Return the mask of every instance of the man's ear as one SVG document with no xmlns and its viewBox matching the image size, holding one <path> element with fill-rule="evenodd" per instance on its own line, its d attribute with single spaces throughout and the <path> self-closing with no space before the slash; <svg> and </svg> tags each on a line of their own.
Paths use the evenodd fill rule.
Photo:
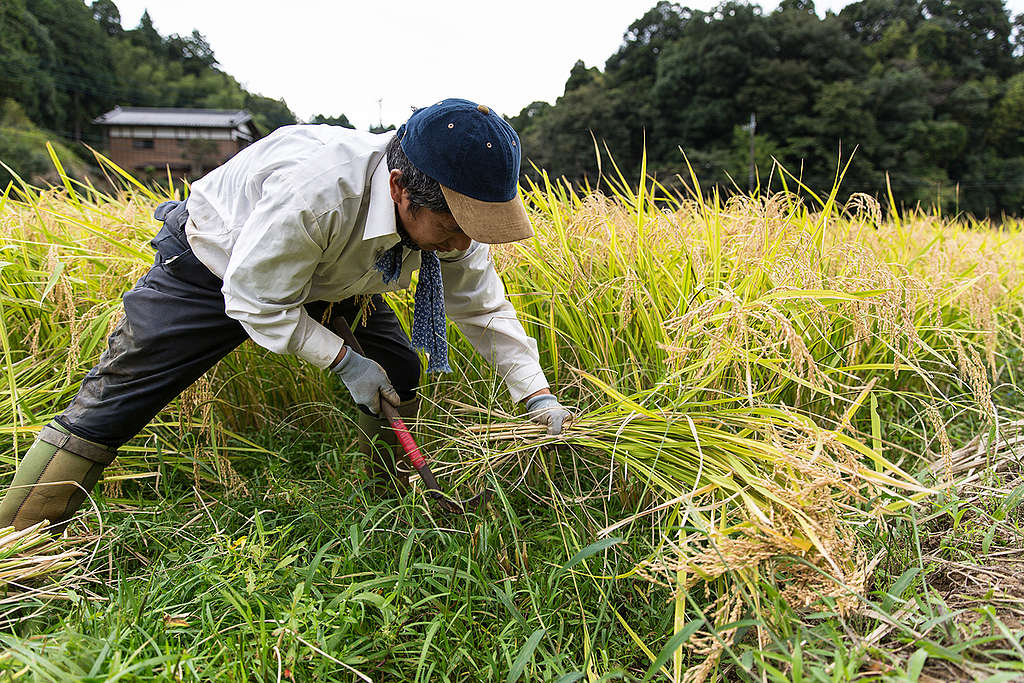
<svg viewBox="0 0 1024 683">
<path fill-rule="evenodd" d="M 397 169 L 391 169 L 389 176 L 389 186 L 391 197 L 396 204 L 401 204 L 403 195 L 405 191 L 403 187 L 398 183 L 403 173 Z"/>
</svg>

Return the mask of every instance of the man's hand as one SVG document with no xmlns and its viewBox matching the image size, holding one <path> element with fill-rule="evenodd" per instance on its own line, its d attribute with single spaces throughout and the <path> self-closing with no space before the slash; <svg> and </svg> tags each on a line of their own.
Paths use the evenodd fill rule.
<svg viewBox="0 0 1024 683">
<path fill-rule="evenodd" d="M 564 422 L 571 417 L 570 411 L 559 403 L 557 398 L 552 393 L 540 393 L 526 401 L 526 409 L 528 418 L 534 422 L 546 426 L 548 435 L 557 435 L 561 434 Z"/>
<path fill-rule="evenodd" d="M 345 346 L 340 360 L 329 369 L 339 377 L 351 394 L 356 403 L 363 409 L 374 415 L 378 415 L 382 412 L 380 402 L 382 397 L 394 406 L 400 403 L 400 398 L 388 379 L 386 372 L 379 364 L 357 353 L 350 347 Z"/>
</svg>

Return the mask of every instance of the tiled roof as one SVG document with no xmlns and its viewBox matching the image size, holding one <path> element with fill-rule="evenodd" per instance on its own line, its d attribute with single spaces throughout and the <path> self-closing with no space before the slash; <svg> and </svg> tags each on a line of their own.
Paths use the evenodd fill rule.
<svg viewBox="0 0 1024 683">
<path fill-rule="evenodd" d="M 252 117 L 247 111 L 241 110 L 123 107 L 118 107 L 93 120 L 96 124 L 107 125 L 155 126 L 233 128 L 250 121 Z"/>
</svg>

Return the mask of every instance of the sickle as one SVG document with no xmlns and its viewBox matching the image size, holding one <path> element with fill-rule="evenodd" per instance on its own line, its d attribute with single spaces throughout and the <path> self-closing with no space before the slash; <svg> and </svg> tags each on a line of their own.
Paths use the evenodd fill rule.
<svg viewBox="0 0 1024 683">
<path fill-rule="evenodd" d="M 382 410 L 404 451 L 426 487 L 428 493 L 446 513 L 465 514 L 468 510 L 482 508 L 488 501 L 492 492 L 486 489 L 461 502 L 444 494 L 434 477 L 427 461 L 395 407 L 381 396 L 380 402 Z M 345 319 L 341 316 L 336 316 L 332 322 L 336 330 L 348 345 L 356 352 L 363 356 L 362 348 Z"/>
</svg>

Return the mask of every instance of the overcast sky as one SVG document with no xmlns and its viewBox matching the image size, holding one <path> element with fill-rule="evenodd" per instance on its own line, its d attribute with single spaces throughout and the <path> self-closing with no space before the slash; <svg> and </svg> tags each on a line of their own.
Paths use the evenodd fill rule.
<svg viewBox="0 0 1024 683">
<path fill-rule="evenodd" d="M 484 0 L 244 0 L 116 0 L 125 28 L 134 28 L 146 8 L 160 34 L 189 34 L 195 28 L 208 39 L 223 70 L 237 78 L 248 91 L 285 100 L 300 119 L 307 120 L 315 114 L 346 114 L 356 126 L 363 129 L 378 122 L 401 124 L 414 106 L 424 106 L 446 97 L 462 97 L 487 104 L 510 117 L 534 100 L 552 101 L 561 94 L 569 71 L 577 59 L 598 68 L 617 49 L 628 26 L 655 4 L 657 0 L 518 0 L 509 3 Z M 848 1 L 822 0 L 815 4 L 820 16 L 830 9 L 838 12 Z M 699 0 L 679 3 L 704 10 L 719 3 Z M 1024 0 L 1011 0 L 1007 5 L 1013 13 L 1024 11 Z M 759 4 L 768 11 L 779 3 L 771 0 Z"/>
</svg>

